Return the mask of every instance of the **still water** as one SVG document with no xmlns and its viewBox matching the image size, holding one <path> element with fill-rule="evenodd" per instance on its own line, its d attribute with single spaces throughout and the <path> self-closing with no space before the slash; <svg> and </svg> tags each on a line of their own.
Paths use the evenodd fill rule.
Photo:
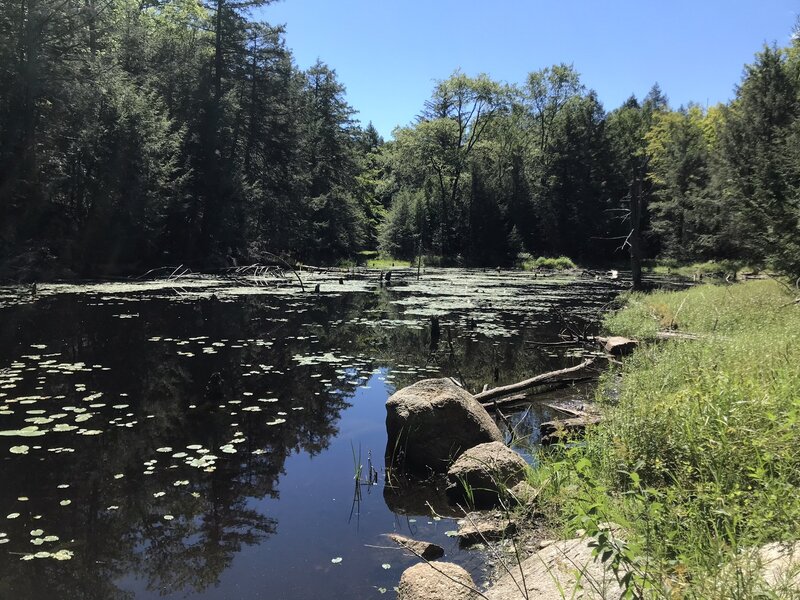
<svg viewBox="0 0 800 600">
<path fill-rule="evenodd" d="M 592 327 L 598 313 L 624 285 L 586 277 L 533 278 L 529 273 L 429 270 L 420 277 L 395 275 L 392 287 L 380 286 L 375 276 L 304 275 L 306 292 L 260 279 L 193 277 L 164 281 L 40 285 L 35 296 L 26 288 L 0 289 L 0 599 L 233 598 L 298 599 L 321 598 L 393 598 L 401 572 L 417 560 L 391 546 L 384 534 L 395 532 L 438 543 L 446 549 L 445 559 L 462 565 L 481 581 L 483 560 L 480 550 L 462 550 L 453 536 L 456 520 L 431 515 L 419 499 L 385 485 L 385 400 L 397 389 L 425 377 L 453 376 L 473 392 L 579 362 L 575 349 L 537 344 L 556 340 L 566 318 Z M 513 413 L 518 434 L 535 444 L 539 422 L 554 415 L 537 403 Z M 358 465 L 378 471 L 377 483 L 357 485 L 353 476 Z M 441 339 L 431 340 L 431 317 L 440 318 Z M 580 399 L 581 389 L 562 390 L 562 399 Z"/>
</svg>

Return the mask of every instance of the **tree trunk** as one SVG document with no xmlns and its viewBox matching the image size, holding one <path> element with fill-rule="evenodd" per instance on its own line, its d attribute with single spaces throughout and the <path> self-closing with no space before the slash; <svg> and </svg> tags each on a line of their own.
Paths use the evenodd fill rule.
<svg viewBox="0 0 800 600">
<path fill-rule="evenodd" d="M 216 107 L 218 108 L 221 100 L 222 92 L 222 85 L 221 85 L 223 65 L 222 34 L 222 13 L 224 0 L 217 0 L 216 4 L 215 33 L 215 47 L 214 64 L 215 68 L 214 79 L 214 96 Z"/>
</svg>

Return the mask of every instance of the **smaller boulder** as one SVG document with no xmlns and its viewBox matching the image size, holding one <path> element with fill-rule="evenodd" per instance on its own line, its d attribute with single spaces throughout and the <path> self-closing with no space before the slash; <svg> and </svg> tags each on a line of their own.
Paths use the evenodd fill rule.
<svg viewBox="0 0 800 600">
<path fill-rule="evenodd" d="M 539 492 L 526 481 L 522 480 L 508 490 L 510 498 L 519 506 L 530 506 L 534 504 Z"/>
<path fill-rule="evenodd" d="M 487 543 L 500 540 L 516 532 L 516 524 L 500 513 L 473 512 L 466 515 L 464 519 L 460 520 L 456 535 L 461 546 L 468 546 L 480 543 Z"/>
<path fill-rule="evenodd" d="M 460 566 L 450 563 L 434 561 L 429 563 L 420 563 L 405 570 L 402 575 L 399 583 L 397 596 L 397 600 L 473 600 L 477 599 L 476 587 L 469 573 Z"/>
<path fill-rule="evenodd" d="M 444 554 L 444 550 L 441 546 L 428 542 L 415 540 L 401 535 L 400 534 L 387 534 L 387 537 L 400 546 L 408 550 L 415 555 L 429 561 L 441 558 Z"/>
<path fill-rule="evenodd" d="M 540 440 L 542 445 L 548 445 L 572 438 L 580 437 L 584 435 L 586 428 L 600 423 L 601 419 L 600 415 L 593 415 L 586 414 L 576 417 L 545 422 L 540 424 Z"/>
<path fill-rule="evenodd" d="M 488 442 L 471 448 L 462 454 L 452 465 L 448 471 L 448 495 L 452 502 L 465 502 L 473 508 L 490 508 L 497 505 L 501 497 L 507 495 L 507 491 L 525 479 L 527 464 L 519 455 L 500 442 Z"/>
</svg>

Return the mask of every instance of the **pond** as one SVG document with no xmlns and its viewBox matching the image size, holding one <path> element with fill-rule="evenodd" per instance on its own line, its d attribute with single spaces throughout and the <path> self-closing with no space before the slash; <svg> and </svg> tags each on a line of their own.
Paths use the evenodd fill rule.
<svg viewBox="0 0 800 600">
<path fill-rule="evenodd" d="M 452 535 L 456 520 L 432 515 L 384 482 L 385 400 L 397 389 L 426 377 L 453 376 L 472 392 L 580 362 L 575 348 L 536 344 L 555 341 L 567 318 L 592 330 L 599 311 L 626 285 L 622 282 L 575 276 L 534 277 L 531 273 L 428 269 L 419 280 L 410 272 L 396 272 L 391 286 L 379 285 L 377 275 L 303 274 L 306 291 L 257 278 L 186 277 L 157 281 L 40 285 L 35 296 L 26 288 L 3 288 L 0 297 L 0 598 L 203 598 L 392 598 L 402 570 L 417 561 L 391 546 L 384 534 L 395 532 L 438 543 L 446 549 L 445 559 L 462 565 L 481 581 L 484 558 L 480 551 L 461 549 Z M 553 418 L 552 410 L 536 402 L 511 414 L 518 435 L 535 444 L 540 420 Z M 378 471 L 377 482 L 357 486 L 353 476 L 358 465 Z M 553 393 L 561 399 L 579 399 L 586 389 L 572 388 Z M 431 341 L 431 317 L 439 318 L 441 339 Z"/>
</svg>

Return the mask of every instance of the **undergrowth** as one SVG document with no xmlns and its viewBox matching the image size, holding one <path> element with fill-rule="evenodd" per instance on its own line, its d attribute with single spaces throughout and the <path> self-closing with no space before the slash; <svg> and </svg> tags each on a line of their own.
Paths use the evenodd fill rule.
<svg viewBox="0 0 800 600">
<path fill-rule="evenodd" d="M 702 286 L 680 292 L 629 295 L 625 308 L 605 320 L 608 332 L 647 339 L 662 327 L 697 334 L 699 339 L 644 344 L 620 366 L 604 375 L 598 395 L 604 405 L 604 422 L 589 432 L 583 444 L 549 450 L 540 455 L 540 468 L 531 472 L 531 483 L 542 489 L 542 509 L 552 523 L 568 532 L 581 527 L 594 536 L 600 555 L 623 572 L 628 597 L 687 598 L 748 598 L 797 597 L 787 590 L 766 590 L 752 551 L 770 542 L 800 540 L 800 322 L 800 305 L 790 303 L 795 297 L 775 281 L 757 281 L 729 286 Z M 624 543 L 605 535 L 601 523 L 610 521 L 620 524 L 626 533 Z"/>
</svg>

